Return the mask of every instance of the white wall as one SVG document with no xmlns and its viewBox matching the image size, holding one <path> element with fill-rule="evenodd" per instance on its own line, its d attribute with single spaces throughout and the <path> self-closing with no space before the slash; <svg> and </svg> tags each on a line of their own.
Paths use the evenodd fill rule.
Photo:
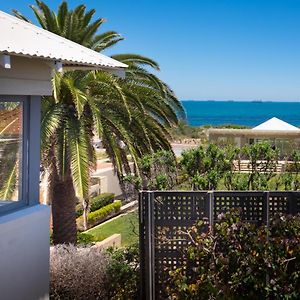
<svg viewBox="0 0 300 300">
<path fill-rule="evenodd" d="M 35 58 L 30 58 L 15 56 L 11 56 L 11 69 L 6 69 L 0 66 L 0 90 L 2 95 L 52 95 L 51 68 L 44 60 Z"/>
<path fill-rule="evenodd" d="M 101 169 L 94 173 L 93 176 L 101 176 L 106 177 L 106 180 L 104 180 L 105 184 L 102 187 L 102 191 L 100 192 L 106 192 L 113 193 L 117 196 L 121 195 L 122 193 L 122 191 L 120 187 L 119 180 L 112 167 L 111 168 L 107 168 L 102 170 Z M 105 191 L 105 187 L 106 185 L 106 189 Z"/>
<path fill-rule="evenodd" d="M 36 205 L 0 217 L 0 296 L 1 300 L 25 300 L 48 299 L 49 281 L 49 228 L 50 206 Z"/>
</svg>

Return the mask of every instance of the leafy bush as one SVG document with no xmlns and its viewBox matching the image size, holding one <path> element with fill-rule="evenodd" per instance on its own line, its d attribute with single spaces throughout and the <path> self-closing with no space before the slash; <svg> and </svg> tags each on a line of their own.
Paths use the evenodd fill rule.
<svg viewBox="0 0 300 300">
<path fill-rule="evenodd" d="M 97 210 L 109 204 L 113 203 L 115 196 L 113 193 L 103 193 L 98 196 L 94 197 L 90 199 L 90 206 L 89 211 L 92 212 Z M 83 210 L 82 203 L 79 203 L 76 207 L 76 216 L 77 218 L 81 216 L 83 214 Z"/>
<path fill-rule="evenodd" d="M 182 170 L 187 173 L 190 180 L 192 189 L 199 190 L 216 189 L 219 181 L 223 176 L 225 172 L 231 170 L 232 166 L 232 157 L 228 157 L 229 155 L 229 149 L 220 149 L 217 145 L 213 144 L 209 144 L 207 148 L 200 146 L 196 148 L 189 149 L 182 152 L 182 159 L 180 163 Z"/>
<path fill-rule="evenodd" d="M 93 212 L 89 213 L 88 218 L 88 227 L 90 228 L 94 226 L 99 224 L 107 219 L 109 219 L 107 218 L 116 214 L 120 211 L 121 205 L 122 204 L 121 200 L 116 200 L 116 201 L 101 208 Z M 79 230 L 82 230 L 83 217 L 82 216 L 78 218 L 77 219 L 77 223 Z"/>
<path fill-rule="evenodd" d="M 177 165 L 176 158 L 173 152 L 171 151 L 160 150 L 151 154 L 143 156 L 138 162 L 141 173 L 141 180 L 143 183 L 143 188 L 152 189 L 171 189 L 175 186 L 176 182 L 177 170 Z"/>
<path fill-rule="evenodd" d="M 109 257 L 95 248 L 77 248 L 71 245 L 59 245 L 52 249 L 50 256 L 50 299 L 109 299 L 106 294 L 107 278 L 107 274 L 106 272 L 109 261 Z"/>
<path fill-rule="evenodd" d="M 198 225 L 191 228 L 188 233 L 191 238 L 191 244 L 186 250 L 184 255 L 188 266 L 189 274 L 182 268 L 169 272 L 170 280 L 167 290 L 168 295 L 172 299 L 251 299 L 300 299 L 300 217 L 277 215 L 272 219 L 269 229 L 265 226 L 259 226 L 241 221 L 237 211 L 219 215 L 219 223 L 215 224 L 211 230 L 204 232 L 205 224 L 201 221 Z"/>
<path fill-rule="evenodd" d="M 98 239 L 94 236 L 88 233 L 86 233 L 78 232 L 77 237 L 77 245 L 91 245 L 98 241 L 100 240 Z"/>
<path fill-rule="evenodd" d="M 115 250 L 111 249 L 109 251 L 110 255 L 110 262 L 107 269 L 107 273 L 109 285 L 109 299 L 114 300 L 132 300 L 139 299 L 139 250 L 138 245 L 132 245 L 128 247 Z"/>
<path fill-rule="evenodd" d="M 77 245 L 91 245 L 98 241 L 101 241 L 102 239 L 96 237 L 88 233 L 78 232 L 77 233 Z M 50 245 L 53 245 L 53 236 L 51 231 L 50 236 Z"/>
</svg>

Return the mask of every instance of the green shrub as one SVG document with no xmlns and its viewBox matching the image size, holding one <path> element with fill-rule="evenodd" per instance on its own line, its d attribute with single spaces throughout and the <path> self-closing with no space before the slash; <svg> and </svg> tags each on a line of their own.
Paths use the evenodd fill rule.
<svg viewBox="0 0 300 300">
<path fill-rule="evenodd" d="M 137 243 L 128 247 L 119 249 L 109 249 L 108 252 L 110 255 L 110 261 L 107 268 L 107 274 L 109 285 L 107 291 L 109 295 L 109 299 L 114 300 L 135 300 L 139 299 L 139 248 Z"/>
<path fill-rule="evenodd" d="M 90 212 L 93 212 L 109 204 L 113 203 L 115 196 L 113 193 L 103 193 L 98 196 L 94 197 L 90 199 Z M 77 218 L 81 216 L 83 214 L 83 210 L 82 203 L 79 203 L 76 207 L 76 216 Z"/>
<path fill-rule="evenodd" d="M 187 299 L 191 300 L 202 299 L 226 299 L 230 300 L 243 299 L 255 300 L 264 299 L 300 299 L 300 216 L 289 216 L 277 215 L 271 220 L 269 228 L 241 221 L 239 213 L 234 212 L 219 215 L 219 222 L 215 224 L 211 230 L 205 232 L 205 224 L 201 221 L 198 225 L 191 228 L 187 233 L 191 238 L 190 246 L 184 251 L 184 257 L 189 273 L 188 277 L 185 268 L 179 268 L 175 271 L 169 270 L 170 279 L 166 289 L 170 299 Z"/>
<path fill-rule="evenodd" d="M 116 201 L 101 208 L 95 211 L 88 214 L 88 228 L 90 228 L 99 224 L 106 220 L 111 216 L 113 216 L 117 214 L 120 210 L 122 204 L 122 200 L 116 200 Z M 77 220 L 77 225 L 79 230 L 82 230 L 83 216 L 80 216 Z"/>
<path fill-rule="evenodd" d="M 93 244 L 97 241 L 95 237 L 93 235 L 86 233 L 78 233 L 77 236 L 77 244 L 80 245 L 89 245 Z"/>
</svg>

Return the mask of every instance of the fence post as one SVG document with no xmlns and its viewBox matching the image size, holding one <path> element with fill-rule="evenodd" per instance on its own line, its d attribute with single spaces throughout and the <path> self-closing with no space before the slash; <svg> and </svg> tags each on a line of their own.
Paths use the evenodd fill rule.
<svg viewBox="0 0 300 300">
<path fill-rule="evenodd" d="M 263 221 L 267 226 L 268 228 L 269 226 L 270 217 L 269 219 L 270 212 L 269 209 L 269 191 L 265 191 L 264 193 L 263 191 Z"/>
<path fill-rule="evenodd" d="M 154 249 L 154 192 L 147 191 L 147 200 L 145 205 L 146 209 L 145 216 L 145 252 L 144 250 L 145 260 L 145 300 L 155 300 L 155 272 Z"/>
<path fill-rule="evenodd" d="M 265 191 L 264 193 L 263 191 L 263 221 L 266 225 L 268 230 L 269 230 L 269 223 L 270 219 L 269 217 L 270 213 L 269 202 L 269 191 Z M 266 275 L 265 281 L 266 279 L 266 285 L 269 285 L 270 279 L 270 275 L 268 272 Z M 267 241 L 269 241 L 269 233 L 267 230 Z"/>
<path fill-rule="evenodd" d="M 214 222 L 214 193 L 213 191 L 209 191 L 207 192 L 206 201 L 205 210 L 205 214 L 208 219 L 210 227 L 211 226 L 212 226 Z"/>
<path fill-rule="evenodd" d="M 140 299 L 145 299 L 145 245 L 146 247 L 145 238 L 145 215 L 147 211 L 144 198 L 145 192 L 141 191 L 139 193 L 139 251 L 140 271 Z"/>
<path fill-rule="evenodd" d="M 288 202 L 288 214 L 295 215 L 298 213 L 297 209 L 297 205 L 296 200 L 297 202 L 296 193 L 298 192 L 293 192 L 293 191 L 289 193 Z"/>
</svg>

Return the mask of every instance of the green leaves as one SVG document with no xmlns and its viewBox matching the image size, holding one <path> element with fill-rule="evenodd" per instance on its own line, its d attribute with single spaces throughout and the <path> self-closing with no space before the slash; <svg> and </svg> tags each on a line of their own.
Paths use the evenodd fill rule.
<svg viewBox="0 0 300 300">
<path fill-rule="evenodd" d="M 229 162 L 229 158 L 227 158 L 227 149 L 221 149 L 213 144 L 209 144 L 206 148 L 202 146 L 197 147 L 189 150 L 184 151 L 182 154 L 181 166 L 186 173 L 190 176 L 193 189 L 199 190 L 203 190 L 216 189 L 218 186 L 220 180 L 224 175 L 227 171 L 231 170 L 231 165 L 232 161 Z"/>
<path fill-rule="evenodd" d="M 66 132 L 69 151 L 70 163 L 72 175 L 77 196 L 83 199 L 88 197 L 89 181 L 89 165 L 90 167 L 89 158 L 89 147 L 90 139 L 85 129 L 79 121 L 79 120 L 73 118 L 69 118 L 67 122 L 67 130 Z"/>
<path fill-rule="evenodd" d="M 116 54 L 111 57 L 126 64 L 132 67 L 142 67 L 147 66 L 152 68 L 158 71 L 160 70 L 159 66 L 157 62 L 147 57 L 136 54 Z"/>
<path fill-rule="evenodd" d="M 93 135 L 96 134 L 102 141 L 119 177 L 133 172 L 140 177 L 139 160 L 142 156 L 161 150 L 171 150 L 170 139 L 170 128 L 178 123 L 180 117 L 185 115 L 183 108 L 171 89 L 150 70 L 159 71 L 159 64 L 152 59 L 136 54 L 120 54 L 112 57 L 127 64 L 126 78 L 122 79 L 103 71 L 96 71 L 86 72 L 80 71 L 56 73 L 53 79 L 53 97 L 44 99 L 42 115 L 42 150 L 49 148 L 53 149 L 55 153 L 54 164 L 57 170 L 59 179 L 63 182 L 66 176 L 71 172 L 77 196 L 82 199 L 88 197 L 89 174 L 95 162 L 95 157 L 93 145 Z M 100 18 L 95 18 L 95 9 L 87 10 L 85 5 L 79 5 L 70 10 L 66 1 L 62 1 L 57 12 L 53 11 L 44 2 L 36 0 L 36 6 L 31 6 L 37 20 L 43 28 L 96 51 L 102 51 L 116 44 L 124 38 L 119 33 L 112 31 L 98 33 L 106 19 Z M 161 186 L 166 185 L 163 176 L 158 176 L 156 185 Z M 16 16 L 24 20 L 30 21 L 18 12 L 14 12 Z M 133 164 L 131 168 L 129 157 Z"/>
<path fill-rule="evenodd" d="M 41 130 L 41 144 L 43 151 L 49 145 L 49 141 L 59 127 L 64 117 L 64 107 L 61 103 L 57 104 L 54 103 L 53 98 L 44 98 L 42 102 L 42 109 Z"/>
<path fill-rule="evenodd" d="M 71 93 L 72 98 L 74 105 L 75 103 L 75 107 L 78 117 L 80 118 L 83 112 L 84 106 L 85 105 L 87 101 L 87 97 L 83 89 L 80 88 L 74 79 L 75 78 L 70 75 L 72 74 L 68 74 L 69 76 L 65 78 L 63 82 L 67 87 L 69 93 Z"/>
<path fill-rule="evenodd" d="M 124 39 L 121 35 L 114 31 L 107 31 L 107 32 L 100 34 L 94 37 L 90 44 L 90 48 L 98 52 L 100 52 L 109 48 L 113 46 L 119 42 L 120 41 L 124 40 Z"/>
</svg>

